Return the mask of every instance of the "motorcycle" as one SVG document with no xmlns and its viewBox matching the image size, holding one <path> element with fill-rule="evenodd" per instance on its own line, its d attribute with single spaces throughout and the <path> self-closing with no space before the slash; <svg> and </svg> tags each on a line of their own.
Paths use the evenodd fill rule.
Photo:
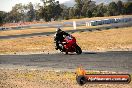
<svg viewBox="0 0 132 88">
<path fill-rule="evenodd" d="M 77 54 L 81 54 L 82 52 L 81 48 L 77 45 L 76 40 L 76 38 L 71 35 L 68 36 L 67 35 L 61 43 L 59 43 L 59 45 L 60 49 L 58 49 L 62 52 L 66 52 L 64 53 L 68 54 L 68 52 L 76 52 Z"/>
</svg>

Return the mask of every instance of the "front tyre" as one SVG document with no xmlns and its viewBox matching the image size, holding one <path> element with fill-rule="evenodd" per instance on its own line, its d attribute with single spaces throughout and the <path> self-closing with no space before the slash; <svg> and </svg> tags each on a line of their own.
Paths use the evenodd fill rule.
<svg viewBox="0 0 132 88">
<path fill-rule="evenodd" d="M 77 54 L 81 54 L 82 52 L 81 48 L 77 45 L 75 50 Z"/>
</svg>

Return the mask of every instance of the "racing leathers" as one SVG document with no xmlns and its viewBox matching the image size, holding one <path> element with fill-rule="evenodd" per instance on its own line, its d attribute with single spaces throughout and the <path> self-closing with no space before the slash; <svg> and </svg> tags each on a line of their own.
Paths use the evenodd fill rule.
<svg viewBox="0 0 132 88">
<path fill-rule="evenodd" d="M 57 32 L 54 36 L 55 46 L 56 51 L 58 49 L 60 49 L 59 44 L 64 40 L 64 36 L 68 36 L 69 34 L 63 31 L 59 31 L 61 32 Z"/>
</svg>

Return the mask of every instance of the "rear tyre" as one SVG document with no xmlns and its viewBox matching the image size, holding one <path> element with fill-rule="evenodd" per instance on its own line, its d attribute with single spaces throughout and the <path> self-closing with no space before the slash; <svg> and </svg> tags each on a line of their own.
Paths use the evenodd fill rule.
<svg viewBox="0 0 132 88">
<path fill-rule="evenodd" d="M 82 52 L 81 48 L 77 45 L 76 48 L 76 52 L 77 54 L 81 54 Z"/>
<path fill-rule="evenodd" d="M 69 52 L 65 52 L 66 56 L 68 53 Z"/>
</svg>

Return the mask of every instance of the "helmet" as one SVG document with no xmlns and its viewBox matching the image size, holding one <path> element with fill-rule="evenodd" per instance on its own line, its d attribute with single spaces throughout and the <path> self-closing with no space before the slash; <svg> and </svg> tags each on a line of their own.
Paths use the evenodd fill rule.
<svg viewBox="0 0 132 88">
<path fill-rule="evenodd" d="M 58 33 L 62 31 L 60 28 L 57 28 L 56 31 Z"/>
</svg>

